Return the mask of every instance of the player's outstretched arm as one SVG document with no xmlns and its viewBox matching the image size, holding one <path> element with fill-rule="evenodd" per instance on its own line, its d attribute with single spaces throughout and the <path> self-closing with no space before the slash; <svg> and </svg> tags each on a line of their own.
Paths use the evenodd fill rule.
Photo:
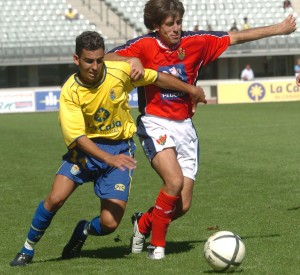
<svg viewBox="0 0 300 275">
<path fill-rule="evenodd" d="M 300 74 L 298 74 L 296 78 L 296 83 L 299 87 L 300 85 Z"/>
<path fill-rule="evenodd" d="M 296 19 L 291 15 L 287 16 L 282 22 L 273 25 L 253 28 L 251 28 L 244 30 L 233 32 L 229 32 L 230 40 L 230 45 L 239 44 L 272 36 L 282 35 L 286 35 L 290 34 L 296 30 Z"/>
</svg>

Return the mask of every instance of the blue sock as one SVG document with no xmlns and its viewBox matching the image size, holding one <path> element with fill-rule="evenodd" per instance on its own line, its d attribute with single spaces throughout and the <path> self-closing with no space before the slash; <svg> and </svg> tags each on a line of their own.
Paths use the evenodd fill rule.
<svg viewBox="0 0 300 275">
<path fill-rule="evenodd" d="M 32 258 L 34 255 L 34 250 L 27 249 L 23 246 L 20 252 L 20 253 L 24 253 L 31 256 Z"/>
<path fill-rule="evenodd" d="M 30 229 L 28 233 L 26 243 L 28 243 L 32 248 L 39 241 L 44 234 L 46 230 L 49 226 L 56 212 L 50 212 L 44 208 L 44 201 L 42 201 L 38 206 L 34 215 Z M 21 250 L 21 253 L 32 254 L 34 253 L 34 251 L 30 249 L 29 249 L 24 246 Z"/>
<path fill-rule="evenodd" d="M 98 216 L 94 218 L 90 221 L 90 222 L 88 230 L 88 234 L 91 235 L 98 236 L 102 236 L 110 234 L 112 232 L 104 232 L 101 228 L 100 217 Z"/>
</svg>

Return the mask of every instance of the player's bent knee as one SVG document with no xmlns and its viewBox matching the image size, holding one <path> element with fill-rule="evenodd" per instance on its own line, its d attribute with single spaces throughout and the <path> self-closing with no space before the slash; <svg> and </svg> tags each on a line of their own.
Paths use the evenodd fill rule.
<svg viewBox="0 0 300 275">
<path fill-rule="evenodd" d="M 182 177 L 182 182 L 180 179 L 176 179 L 168 181 L 165 181 L 165 186 L 167 193 L 172 194 L 170 193 L 175 194 L 180 194 L 183 188 L 183 179 Z"/>
<path fill-rule="evenodd" d="M 44 204 L 46 209 L 49 211 L 56 211 L 60 209 L 63 205 L 65 201 L 59 196 L 54 195 L 50 194 L 46 199 Z"/>
<path fill-rule="evenodd" d="M 106 233 L 107 234 L 113 233 L 117 228 L 119 224 L 116 222 L 114 223 L 104 223 L 104 224 L 102 223 L 101 225 L 102 231 Z"/>
</svg>

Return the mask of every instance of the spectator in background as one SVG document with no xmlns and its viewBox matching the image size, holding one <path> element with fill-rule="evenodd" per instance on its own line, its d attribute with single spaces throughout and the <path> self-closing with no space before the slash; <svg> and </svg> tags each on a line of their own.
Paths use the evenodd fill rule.
<svg viewBox="0 0 300 275">
<path fill-rule="evenodd" d="M 232 26 L 231 25 L 230 31 L 239 31 L 238 27 L 237 26 L 236 20 L 234 20 Z"/>
<path fill-rule="evenodd" d="M 251 64 L 246 64 L 245 68 L 242 70 L 241 75 L 241 79 L 245 81 L 249 81 L 254 79 L 254 73 L 250 65 Z"/>
<path fill-rule="evenodd" d="M 67 12 L 65 14 L 65 19 L 72 21 L 73 20 L 77 20 L 79 17 L 77 11 L 71 7 L 69 7 Z"/>
<path fill-rule="evenodd" d="M 300 74 L 298 74 L 298 76 L 296 78 L 296 83 L 299 87 L 300 85 Z"/>
<path fill-rule="evenodd" d="M 243 20 L 244 20 L 243 26 L 243 30 L 251 28 L 250 27 L 248 23 L 248 18 L 246 17 L 245 16 Z"/>
<path fill-rule="evenodd" d="M 292 7 L 292 5 L 290 1 L 288 0 L 284 0 L 283 3 L 283 9 L 286 10 L 288 8 Z"/>
<path fill-rule="evenodd" d="M 212 27 L 209 23 L 207 26 L 207 31 L 213 31 Z"/>
<path fill-rule="evenodd" d="M 296 78 L 300 73 L 300 57 L 299 59 L 298 57 L 297 62 L 294 67 L 294 71 Z"/>
</svg>

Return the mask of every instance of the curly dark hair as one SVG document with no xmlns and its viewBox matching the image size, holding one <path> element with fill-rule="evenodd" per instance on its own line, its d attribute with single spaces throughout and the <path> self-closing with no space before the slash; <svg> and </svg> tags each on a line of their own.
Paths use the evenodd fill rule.
<svg viewBox="0 0 300 275">
<path fill-rule="evenodd" d="M 150 0 L 145 4 L 144 13 L 144 23 L 147 29 L 152 30 L 154 30 L 156 25 L 160 26 L 165 19 L 169 16 L 172 16 L 174 19 L 178 14 L 182 17 L 183 17 L 185 10 L 183 4 L 178 0 Z"/>
<path fill-rule="evenodd" d="M 104 40 L 101 35 L 97 32 L 93 31 L 85 31 L 80 34 L 80 35 L 76 37 L 76 47 L 75 51 L 76 55 L 80 56 L 82 52 L 83 48 L 84 49 L 91 51 L 101 49 L 105 50 L 105 47 Z"/>
</svg>

